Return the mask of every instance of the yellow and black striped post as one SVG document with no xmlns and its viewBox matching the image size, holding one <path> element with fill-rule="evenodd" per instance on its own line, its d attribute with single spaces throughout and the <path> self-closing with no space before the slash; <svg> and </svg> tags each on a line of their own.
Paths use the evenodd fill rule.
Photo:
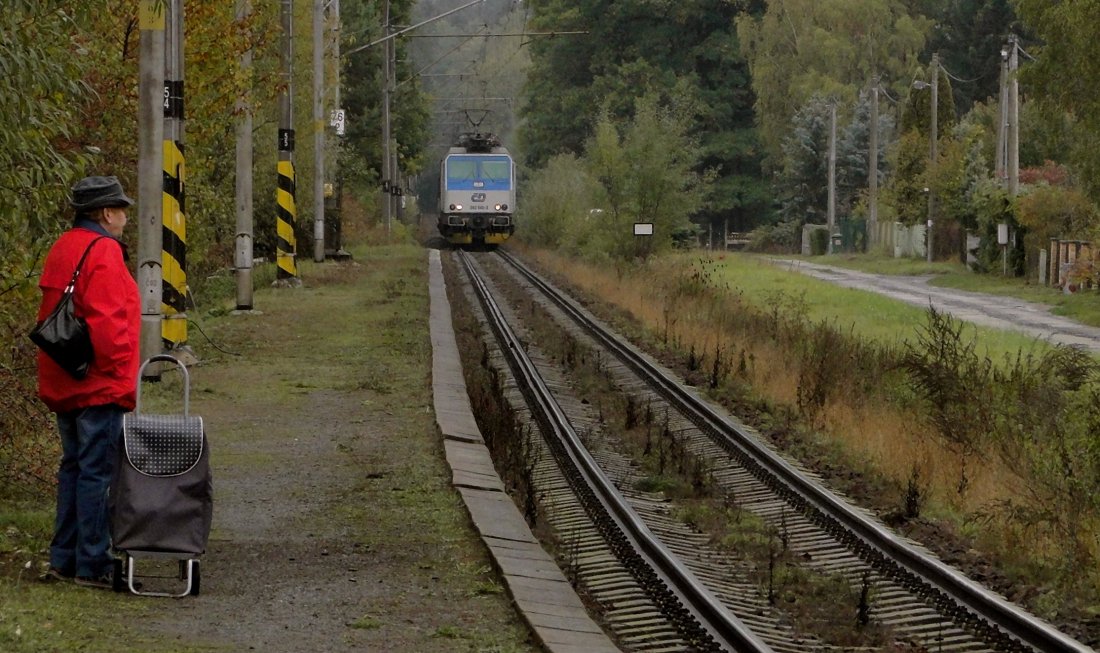
<svg viewBox="0 0 1100 653">
<path fill-rule="evenodd" d="M 187 341 L 187 310 L 192 307 L 187 281 L 186 248 L 184 125 L 185 116 L 183 60 L 184 38 L 183 0 L 170 0 L 168 7 L 169 18 L 166 36 L 165 73 L 163 110 L 164 118 L 162 210 L 162 277 L 161 308 L 163 317 L 161 333 L 166 351 L 186 350 Z"/>
<path fill-rule="evenodd" d="M 176 349 L 187 343 L 187 321 L 186 312 L 190 306 L 190 295 L 187 283 L 186 260 L 186 234 L 183 145 L 179 142 L 166 140 L 164 144 L 164 174 L 162 248 L 162 311 L 164 318 L 162 325 L 162 335 L 168 350 Z"/>
<path fill-rule="evenodd" d="M 295 176 L 293 160 L 279 160 L 278 165 L 277 200 L 277 279 L 294 279 L 298 277 L 295 258 L 296 252 L 296 241 L 294 226 L 296 221 Z M 289 136 L 291 152 L 293 147 L 293 131 Z"/>
<path fill-rule="evenodd" d="M 293 157 L 295 146 L 295 132 L 293 128 L 292 79 L 293 59 L 293 0 L 281 0 L 282 41 L 281 48 L 281 73 L 283 85 L 279 98 L 278 161 L 277 165 L 276 218 L 277 222 L 276 255 L 277 273 L 276 284 L 282 286 L 300 286 L 296 264 L 296 239 L 294 230 L 296 218 L 296 179 Z"/>
</svg>

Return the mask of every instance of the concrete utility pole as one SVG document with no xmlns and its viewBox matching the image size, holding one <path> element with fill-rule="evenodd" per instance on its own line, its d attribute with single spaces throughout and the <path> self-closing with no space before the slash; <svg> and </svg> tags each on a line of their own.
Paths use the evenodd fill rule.
<svg viewBox="0 0 1100 653">
<path fill-rule="evenodd" d="M 1009 69 L 1008 73 L 1009 85 L 1009 104 L 1010 108 L 1007 150 L 1008 188 L 1010 196 L 1016 197 L 1019 187 L 1019 94 L 1018 71 L 1018 57 L 1019 49 L 1016 35 L 1009 35 Z"/>
<path fill-rule="evenodd" d="M 869 217 L 868 222 L 869 240 L 872 246 L 877 235 L 878 212 L 877 207 L 878 177 L 878 140 L 879 118 L 879 91 L 880 77 L 876 75 L 872 78 L 871 101 L 870 132 L 868 170 Z"/>
<path fill-rule="evenodd" d="M 140 45 L 139 61 L 138 154 L 138 259 L 137 278 L 141 302 L 141 323 L 140 354 L 142 361 L 162 352 L 161 298 L 162 272 L 161 257 L 162 225 L 161 198 L 163 190 L 163 177 L 162 173 L 164 122 L 163 118 L 165 43 L 165 5 L 159 0 L 142 0 L 139 9 Z M 159 379 L 159 365 L 149 365 L 145 370 L 154 372 Z"/>
<path fill-rule="evenodd" d="M 1008 58 L 1011 45 L 1007 44 L 1001 48 L 1001 62 L 999 92 L 999 116 L 996 133 L 995 178 L 1007 189 L 1007 141 L 1008 109 Z"/>
<path fill-rule="evenodd" d="M 404 212 L 402 207 L 404 187 L 404 177 L 399 162 L 399 150 L 396 135 L 391 125 L 390 133 L 391 137 L 391 170 L 393 182 L 390 198 L 392 205 L 391 214 L 398 220 L 404 220 Z M 390 61 L 391 108 L 390 116 L 392 121 L 393 117 L 392 106 L 393 97 L 396 93 L 397 86 L 396 53 L 397 39 L 391 40 Z"/>
<path fill-rule="evenodd" d="M 938 127 L 938 88 L 939 66 L 938 53 L 933 53 L 931 64 L 931 100 L 930 155 L 929 170 L 934 171 L 937 161 Z M 935 193 L 930 179 L 928 203 L 928 212 L 926 234 L 927 262 L 931 263 L 933 259 L 933 234 Z"/>
<path fill-rule="evenodd" d="M 279 99 L 280 119 L 278 135 L 277 194 L 277 273 L 276 284 L 282 286 L 300 286 L 296 264 L 296 237 L 294 231 L 296 216 L 296 178 L 293 160 L 295 133 L 293 127 L 292 80 L 293 58 L 293 0 L 282 0 L 281 7 L 282 36 L 281 63 L 282 86 Z"/>
<path fill-rule="evenodd" d="M 333 59 L 335 68 L 333 78 L 333 88 L 334 108 L 341 109 L 341 83 L 340 44 L 342 24 L 341 17 L 340 0 L 330 0 L 333 19 L 332 34 Z"/>
<path fill-rule="evenodd" d="M 828 205 L 827 209 L 828 223 L 828 236 L 827 253 L 834 254 L 833 237 L 835 227 L 836 193 L 836 151 L 837 107 L 835 100 L 831 106 L 831 115 L 828 160 Z"/>
<path fill-rule="evenodd" d="M 479 3 L 485 0 L 474 0 L 456 8 L 393 33 L 390 23 L 390 1 L 385 0 L 383 7 L 383 30 L 385 35 L 381 38 L 348 51 L 342 56 L 348 56 L 381 43 L 385 44 L 383 71 L 383 118 L 382 122 L 383 134 L 383 159 L 380 171 L 383 183 L 382 205 L 388 234 L 393 213 L 398 178 L 396 144 L 391 134 L 390 106 L 391 96 L 394 89 L 395 65 L 395 54 L 394 38 Z"/>
<path fill-rule="evenodd" d="M 236 208 L 235 266 L 236 280 L 236 310 L 241 311 L 253 310 L 253 288 L 252 273 L 254 253 L 253 248 L 253 148 L 252 131 L 253 125 L 251 92 L 252 66 L 252 53 L 250 45 L 239 57 L 239 66 L 246 85 L 236 103 L 237 116 L 236 135 L 236 184 L 235 188 Z M 252 12 L 251 0 L 237 0 L 236 20 L 245 30 Z M 245 32 L 245 38 L 251 40 L 251 32 Z"/>
<path fill-rule="evenodd" d="M 330 176 L 334 181 L 333 209 L 329 227 L 332 255 L 336 260 L 350 258 L 350 254 L 343 250 L 342 243 L 342 170 L 340 166 L 340 159 L 343 147 L 346 125 L 341 121 L 336 124 L 337 151 L 333 157 L 333 171 Z M 344 115 L 341 94 L 341 63 L 340 44 L 342 23 L 341 19 L 340 0 L 331 0 L 332 25 L 331 30 L 333 57 L 332 93 L 334 110 Z"/>
<path fill-rule="evenodd" d="M 315 262 L 323 262 L 325 250 L 324 205 L 324 177 L 325 127 L 323 110 L 324 92 L 324 24 L 325 4 L 324 0 L 314 0 L 313 9 L 313 36 L 312 40 L 313 56 L 313 120 L 314 142 L 314 247 L 313 258 Z"/>
<path fill-rule="evenodd" d="M 164 119 L 162 233 L 162 310 L 164 317 L 162 324 L 162 335 L 166 349 L 188 366 L 197 360 L 187 344 L 188 324 L 187 311 L 192 303 L 187 280 L 186 258 L 187 244 L 186 232 L 185 129 L 184 36 L 184 13 L 183 0 L 167 0 L 168 11 L 165 48 L 164 95 L 163 115 Z"/>
<path fill-rule="evenodd" d="M 390 232 L 392 215 L 391 210 L 392 206 L 390 193 L 393 181 L 390 170 L 391 160 L 391 150 L 390 146 L 391 134 L 390 112 L 391 90 L 390 67 L 391 53 L 393 49 L 393 39 L 386 38 L 384 49 L 383 64 L 383 74 L 382 139 L 383 153 L 381 169 L 382 181 L 382 194 L 383 215 L 388 235 Z M 383 9 L 383 26 L 385 34 L 389 36 L 391 31 L 390 20 L 390 0 L 384 0 Z"/>
</svg>

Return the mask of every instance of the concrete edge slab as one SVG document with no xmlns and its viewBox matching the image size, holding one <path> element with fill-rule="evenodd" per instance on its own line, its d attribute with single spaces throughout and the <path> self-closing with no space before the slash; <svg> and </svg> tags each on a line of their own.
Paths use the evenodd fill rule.
<svg viewBox="0 0 1100 653">
<path fill-rule="evenodd" d="M 437 424 L 444 437 L 444 447 L 455 485 L 463 499 L 472 520 L 488 549 L 518 610 L 544 648 L 552 653 L 612 653 L 620 650 L 591 618 L 577 594 L 556 564 L 539 544 L 511 499 L 503 491 L 503 483 L 496 474 L 473 417 L 460 368 L 453 363 L 459 359 L 457 345 L 451 325 L 451 314 L 446 295 L 439 250 L 432 250 L 429 257 L 430 325 L 433 350 L 433 393 Z M 437 374 L 458 377 L 440 379 Z"/>
</svg>

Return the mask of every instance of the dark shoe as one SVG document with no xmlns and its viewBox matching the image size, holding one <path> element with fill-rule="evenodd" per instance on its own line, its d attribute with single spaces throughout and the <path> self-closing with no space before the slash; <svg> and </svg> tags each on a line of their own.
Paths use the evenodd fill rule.
<svg viewBox="0 0 1100 653">
<path fill-rule="evenodd" d="M 46 583 L 70 582 L 74 580 L 73 576 L 64 574 L 61 570 L 55 567 L 51 566 L 45 573 L 40 576 L 39 581 Z"/>
<path fill-rule="evenodd" d="M 109 572 L 96 577 L 81 577 L 79 576 L 75 578 L 75 584 L 79 586 L 116 591 L 120 591 L 120 586 L 116 586 L 113 573 Z"/>
</svg>

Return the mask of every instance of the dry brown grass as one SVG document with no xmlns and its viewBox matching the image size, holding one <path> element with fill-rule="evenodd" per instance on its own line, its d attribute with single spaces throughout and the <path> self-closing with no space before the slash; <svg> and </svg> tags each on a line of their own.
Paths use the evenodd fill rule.
<svg viewBox="0 0 1100 653">
<path fill-rule="evenodd" d="M 935 432 L 910 410 L 883 402 L 868 403 L 866 398 L 848 393 L 832 397 L 818 416 L 819 435 L 840 448 L 842 459 L 863 465 L 896 487 L 905 488 L 916 470 L 926 515 L 955 518 L 959 524 L 984 517 L 990 506 L 1006 499 L 1020 500 L 1022 482 L 993 456 L 965 461 L 935 437 Z M 644 327 L 650 337 L 683 353 L 693 350 L 704 358 L 703 369 L 712 361 L 716 345 L 724 352 L 741 352 L 752 361 L 746 378 L 754 393 L 770 403 L 795 407 L 798 394 L 798 360 L 773 340 L 732 332 L 716 310 L 693 305 L 689 298 L 678 297 L 669 282 L 675 275 L 653 263 L 639 272 L 627 273 L 560 257 L 551 252 L 526 251 L 545 270 L 600 301 L 612 305 Z M 1058 544 L 1038 533 L 1021 531 L 997 519 L 981 530 L 982 543 L 1004 553 L 1027 551 L 1058 556 Z M 958 490 L 964 473 L 966 480 L 964 493 Z"/>
</svg>

